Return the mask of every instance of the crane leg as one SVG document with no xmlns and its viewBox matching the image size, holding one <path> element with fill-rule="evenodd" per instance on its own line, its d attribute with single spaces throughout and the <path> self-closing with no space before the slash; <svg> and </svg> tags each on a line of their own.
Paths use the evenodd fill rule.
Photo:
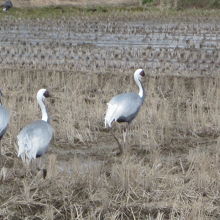
<svg viewBox="0 0 220 220">
<path fill-rule="evenodd" d="M 116 141 L 118 145 L 119 151 L 117 154 L 117 156 L 120 156 L 123 152 L 123 148 L 121 144 L 118 139 L 112 131 L 110 130 L 112 135 Z"/>
<path fill-rule="evenodd" d="M 3 153 L 2 144 L 2 137 L 0 137 L 0 155 L 4 154 Z"/>
<path fill-rule="evenodd" d="M 127 133 L 127 128 L 126 126 L 124 130 L 123 128 L 123 142 L 125 146 Z"/>
<path fill-rule="evenodd" d="M 123 129 L 123 148 L 126 149 L 127 149 L 126 146 L 126 141 L 127 143 L 126 139 L 127 140 L 126 136 L 127 138 L 128 125 Z"/>
<path fill-rule="evenodd" d="M 4 152 L 2 146 L 2 141 L 0 137 L 0 155 L 3 155 Z"/>
<path fill-rule="evenodd" d="M 40 172 L 42 172 L 42 175 L 44 179 L 46 178 L 47 174 L 47 170 L 48 169 L 44 168 L 43 162 L 41 157 L 39 158 L 38 158 L 34 161 L 36 161 L 36 169 Z"/>
</svg>

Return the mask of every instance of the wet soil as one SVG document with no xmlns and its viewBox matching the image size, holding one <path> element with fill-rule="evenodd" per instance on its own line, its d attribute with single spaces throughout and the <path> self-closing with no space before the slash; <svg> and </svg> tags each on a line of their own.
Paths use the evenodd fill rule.
<svg viewBox="0 0 220 220">
<path fill-rule="evenodd" d="M 109 72 L 107 71 L 129 68 L 134 68 L 138 65 L 147 70 L 149 73 L 158 74 L 164 73 L 178 75 L 191 75 L 218 74 L 220 65 L 220 27 L 219 22 L 215 21 L 202 22 L 194 21 L 181 23 L 180 21 L 166 20 L 165 22 L 154 20 L 142 20 L 123 22 L 125 21 L 118 21 L 91 19 L 80 20 L 76 18 L 70 19 L 61 19 L 52 21 L 48 20 L 13 20 L 3 21 L 0 32 L 0 48 L 1 52 L 0 61 L 1 68 L 8 68 L 14 66 L 33 68 L 38 68 L 57 69 L 61 67 L 67 70 L 70 68 L 74 70 L 90 72 Z"/>
</svg>

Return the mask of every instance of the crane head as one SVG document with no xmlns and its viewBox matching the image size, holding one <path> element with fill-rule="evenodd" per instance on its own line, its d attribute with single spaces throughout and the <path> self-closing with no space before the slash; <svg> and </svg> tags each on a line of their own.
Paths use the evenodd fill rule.
<svg viewBox="0 0 220 220">
<path fill-rule="evenodd" d="M 137 69 L 134 74 L 134 78 L 136 78 L 140 81 L 142 81 L 145 76 L 145 73 L 143 69 Z"/>
<path fill-rule="evenodd" d="M 37 99 L 41 99 L 44 100 L 46 98 L 50 97 L 49 91 L 45 89 L 40 89 L 37 94 Z"/>
</svg>

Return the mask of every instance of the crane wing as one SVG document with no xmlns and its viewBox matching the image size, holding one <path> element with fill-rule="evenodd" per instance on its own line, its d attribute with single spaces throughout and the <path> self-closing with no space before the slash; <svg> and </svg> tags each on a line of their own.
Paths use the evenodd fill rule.
<svg viewBox="0 0 220 220">
<path fill-rule="evenodd" d="M 24 161 L 26 157 L 30 160 L 35 159 L 37 155 L 41 155 L 46 152 L 53 135 L 53 129 L 48 123 L 41 120 L 32 123 L 23 128 L 17 137 L 18 146 L 19 146 L 18 156 L 20 156 Z"/>
<path fill-rule="evenodd" d="M 0 107 L 0 137 L 3 136 L 7 128 L 9 121 L 10 116 L 9 113 L 5 107 L 1 106 Z"/>
<path fill-rule="evenodd" d="M 105 127 L 109 126 L 110 127 L 111 127 L 111 123 L 116 120 L 117 116 L 116 118 L 117 115 L 118 105 L 116 104 L 107 103 L 107 107 L 108 105 L 105 117 Z"/>
<path fill-rule="evenodd" d="M 122 93 L 124 94 L 120 94 L 112 98 L 109 103 L 107 103 L 108 106 L 105 117 L 105 127 L 107 127 L 107 124 L 110 128 L 113 121 L 126 122 L 130 123 L 137 114 L 142 104 L 142 101 L 140 97 L 135 93 Z"/>
</svg>

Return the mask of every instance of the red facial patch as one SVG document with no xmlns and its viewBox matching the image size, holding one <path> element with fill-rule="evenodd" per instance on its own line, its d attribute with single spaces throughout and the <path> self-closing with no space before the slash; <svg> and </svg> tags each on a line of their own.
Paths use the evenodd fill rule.
<svg viewBox="0 0 220 220">
<path fill-rule="evenodd" d="M 143 78 L 145 76 L 145 72 L 143 71 L 141 71 L 140 74 Z"/>
<path fill-rule="evenodd" d="M 44 96 L 47 97 L 45 98 L 50 97 L 50 95 L 48 91 L 46 90 L 44 93 Z"/>
</svg>

